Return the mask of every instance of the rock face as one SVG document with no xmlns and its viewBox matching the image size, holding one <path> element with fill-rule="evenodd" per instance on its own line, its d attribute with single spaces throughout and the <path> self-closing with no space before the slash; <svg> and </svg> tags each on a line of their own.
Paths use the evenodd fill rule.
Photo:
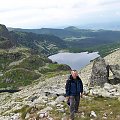
<svg viewBox="0 0 120 120">
<path fill-rule="evenodd" d="M 114 79 L 112 83 L 116 84 L 119 83 L 120 83 L 120 65 L 116 64 L 117 65 L 110 65 L 110 69 L 113 74 L 113 79 Z"/>
<path fill-rule="evenodd" d="M 91 63 L 79 71 L 79 74 L 85 85 L 86 84 L 90 84 L 91 78 L 92 68 L 94 63 L 91 61 Z M 106 63 L 110 65 L 118 65 L 116 64 L 120 65 L 120 49 L 117 50 L 110 54 L 105 57 L 104 58 Z M 110 72 L 109 76 L 112 78 L 114 78 L 113 75 L 114 74 Z"/>
<path fill-rule="evenodd" d="M 0 48 L 3 49 L 7 49 L 13 47 L 14 44 L 13 43 L 11 40 L 11 37 L 8 30 L 5 25 L 0 24 Z"/>
<path fill-rule="evenodd" d="M 99 86 L 103 86 L 104 84 L 104 83 L 108 82 L 108 72 L 106 66 L 105 60 L 102 58 L 100 57 L 96 59 L 95 60 L 93 64 L 91 76 L 90 81 L 90 86 L 98 85 Z"/>
<path fill-rule="evenodd" d="M 0 24 L 0 36 L 7 37 L 9 37 L 9 33 L 8 30 L 5 25 Z"/>
</svg>

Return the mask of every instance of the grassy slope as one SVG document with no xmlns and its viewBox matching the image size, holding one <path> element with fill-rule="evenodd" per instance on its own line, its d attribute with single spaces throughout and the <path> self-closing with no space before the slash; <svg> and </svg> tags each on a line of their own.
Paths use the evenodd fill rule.
<svg viewBox="0 0 120 120">
<path fill-rule="evenodd" d="M 57 72 L 61 72 L 63 73 L 69 70 L 70 69 L 69 67 L 65 65 L 61 65 L 52 63 L 52 61 L 45 56 L 44 56 L 40 54 L 32 54 L 30 50 L 25 48 L 15 48 L 17 49 L 12 49 L 8 51 L 6 50 L 1 50 L 0 53 L 1 57 L 0 58 L 0 71 L 3 75 L 0 76 L 0 88 L 8 88 L 6 87 L 15 88 L 21 86 L 29 85 L 30 84 L 35 80 L 36 80 L 43 75 L 47 77 L 53 76 L 57 74 Z"/>
<path fill-rule="evenodd" d="M 79 111 L 80 113 L 75 114 L 75 120 L 104 120 L 106 118 L 108 120 L 119 120 L 120 118 L 120 113 L 119 115 L 120 107 L 120 101 L 117 101 L 119 100 L 115 98 L 111 98 L 95 97 L 90 98 L 92 99 L 88 99 L 82 98 L 79 106 Z M 47 107 L 47 105 L 43 103 L 41 106 L 40 104 L 38 108 L 37 106 L 37 109 L 25 105 L 24 107 L 13 112 L 17 113 L 21 113 L 21 119 L 24 120 L 25 120 L 25 117 L 27 113 L 31 113 L 31 110 L 34 110 L 33 114 L 31 115 L 32 117 L 30 118 L 34 117 L 36 118 L 39 116 L 36 113 L 42 109 L 46 107 Z M 63 112 L 59 112 L 57 109 L 57 107 L 53 107 L 53 108 L 54 109 L 49 112 L 49 116 L 50 116 L 55 120 L 61 120 L 63 118 L 67 118 L 64 120 L 68 120 L 70 114 L 68 105 L 64 102 L 62 104 L 66 109 L 64 113 Z M 93 111 L 94 111 L 97 117 L 90 116 L 92 110 Z M 46 120 L 46 118 L 42 118 L 42 120 Z M 82 117 L 83 115 L 84 113 L 84 117 Z"/>
<path fill-rule="evenodd" d="M 103 57 L 107 56 L 109 54 L 115 50 L 116 49 L 120 48 L 120 42 L 115 42 L 117 43 L 112 43 L 100 45 L 92 47 L 84 48 L 76 48 L 78 47 L 73 48 L 75 47 L 71 48 L 73 47 L 69 48 L 70 50 L 70 52 L 87 52 L 85 51 L 92 52 L 97 52 L 95 51 L 99 52 L 99 54 Z"/>
<path fill-rule="evenodd" d="M 92 119 L 97 120 L 105 120 L 102 118 L 106 116 L 107 118 L 107 120 L 119 120 L 120 118 L 120 113 L 119 115 L 120 107 L 120 101 L 116 100 L 118 99 L 112 98 L 114 99 L 110 98 L 104 98 L 100 97 L 96 97 L 94 98 L 90 100 L 89 100 L 82 98 L 81 101 L 79 108 L 80 113 L 76 114 L 75 116 L 75 120 L 88 120 Z M 51 111 L 51 116 L 56 120 L 61 120 L 62 116 L 63 118 L 63 113 L 61 113 L 57 111 L 55 111 L 55 109 Z M 69 118 L 69 109 L 67 105 L 65 104 L 67 103 L 64 103 L 64 107 L 68 108 L 66 109 L 68 110 L 64 113 L 66 113 L 66 117 Z M 91 111 L 94 111 L 95 112 L 97 116 L 96 118 L 92 117 L 90 117 Z M 84 113 L 84 117 L 86 118 L 82 118 L 81 116 L 83 112 Z"/>
</svg>

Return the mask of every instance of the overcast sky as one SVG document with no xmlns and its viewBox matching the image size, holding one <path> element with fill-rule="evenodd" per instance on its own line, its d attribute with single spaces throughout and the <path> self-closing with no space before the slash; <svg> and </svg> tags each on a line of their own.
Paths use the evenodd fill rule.
<svg viewBox="0 0 120 120">
<path fill-rule="evenodd" d="M 68 26 L 74 25 L 75 26 L 86 25 L 84 24 L 95 23 L 120 21 L 120 0 L 0 0 L 0 24 L 4 24 L 8 27 L 23 28 L 33 28 L 50 27 L 54 28 Z"/>
</svg>

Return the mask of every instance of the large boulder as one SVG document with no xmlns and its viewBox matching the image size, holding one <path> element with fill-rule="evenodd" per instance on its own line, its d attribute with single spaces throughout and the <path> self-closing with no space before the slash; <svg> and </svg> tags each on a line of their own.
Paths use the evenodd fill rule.
<svg viewBox="0 0 120 120">
<path fill-rule="evenodd" d="M 108 73 L 107 66 L 104 59 L 100 57 L 99 57 L 95 59 L 93 63 L 92 71 L 90 81 L 90 86 L 97 86 L 95 85 L 99 86 L 103 86 L 104 84 L 104 83 L 108 82 Z"/>
</svg>

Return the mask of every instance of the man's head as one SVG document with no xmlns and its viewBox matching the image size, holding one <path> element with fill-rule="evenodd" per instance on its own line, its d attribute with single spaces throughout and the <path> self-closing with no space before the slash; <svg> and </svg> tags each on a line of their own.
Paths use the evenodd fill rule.
<svg viewBox="0 0 120 120">
<path fill-rule="evenodd" d="M 78 75 L 78 74 L 77 70 L 73 70 L 72 69 L 71 74 L 74 80 L 75 79 L 76 79 Z"/>
</svg>

